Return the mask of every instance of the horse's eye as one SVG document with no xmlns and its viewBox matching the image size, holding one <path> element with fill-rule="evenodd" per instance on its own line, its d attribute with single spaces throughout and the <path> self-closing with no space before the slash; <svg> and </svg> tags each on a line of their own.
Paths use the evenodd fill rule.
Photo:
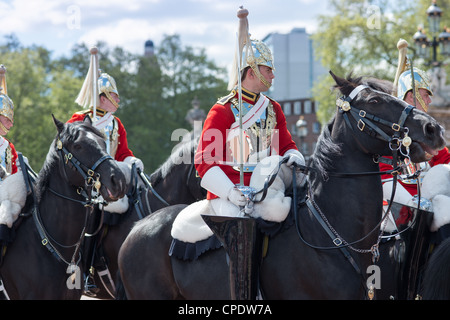
<svg viewBox="0 0 450 320">
<path fill-rule="evenodd" d="M 373 98 L 369 100 L 369 103 L 372 104 L 377 104 L 378 102 L 378 100 L 374 98 Z"/>
</svg>

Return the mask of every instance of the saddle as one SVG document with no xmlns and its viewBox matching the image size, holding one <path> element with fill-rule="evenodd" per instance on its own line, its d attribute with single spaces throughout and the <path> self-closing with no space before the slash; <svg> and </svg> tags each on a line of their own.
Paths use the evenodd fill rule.
<svg viewBox="0 0 450 320">
<path fill-rule="evenodd" d="M 217 198 L 212 200 L 202 200 L 194 203 L 188 206 L 181 211 L 173 222 L 171 233 L 173 240 L 168 254 L 184 260 L 193 260 L 198 258 L 205 251 L 221 247 L 221 243 L 216 238 L 211 230 L 203 220 L 202 215 L 229 216 L 239 217 L 243 215 L 238 207 L 224 199 Z M 249 215 L 256 220 L 260 229 L 264 234 L 272 236 L 280 230 L 291 210 L 291 206 L 292 198 L 285 194 L 287 189 L 291 189 L 292 183 L 292 171 L 283 163 L 279 169 L 277 168 L 277 175 L 268 189 L 264 201 L 258 202 L 261 198 L 261 195 L 255 195 L 254 211 Z M 255 190 L 259 190 L 264 186 L 267 174 L 261 174 L 274 171 L 276 165 L 280 163 L 281 156 L 273 156 L 265 159 L 258 164 L 253 172 L 250 184 Z M 296 179 L 302 182 L 296 187 L 305 188 L 305 179 Z M 268 171 L 268 165 L 275 167 Z"/>
</svg>

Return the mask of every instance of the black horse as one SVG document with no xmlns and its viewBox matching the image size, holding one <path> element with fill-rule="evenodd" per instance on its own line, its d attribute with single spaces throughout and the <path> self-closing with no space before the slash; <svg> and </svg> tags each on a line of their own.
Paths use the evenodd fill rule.
<svg viewBox="0 0 450 320">
<path fill-rule="evenodd" d="M 91 223 L 93 215 L 91 209 L 95 204 L 96 195 L 101 194 L 105 201 L 114 201 L 123 196 L 126 190 L 125 176 L 116 163 L 107 153 L 103 135 L 93 127 L 90 118 L 86 116 L 85 121 L 65 124 L 54 118 L 58 133 L 50 148 L 43 166 L 38 175 L 35 186 L 35 191 L 30 211 L 22 210 L 30 214 L 24 214 L 17 227 L 14 241 L 8 247 L 0 272 L 9 299 L 80 299 L 82 292 L 82 274 L 85 267 L 82 262 L 83 247 L 85 232 Z"/>
<path fill-rule="evenodd" d="M 379 224 L 382 218 L 382 189 L 377 160 L 380 155 L 390 155 L 401 147 L 406 132 L 412 140 L 408 153 L 413 162 L 426 161 L 425 152 L 444 148 L 443 128 L 430 116 L 385 92 L 391 92 L 392 84 L 378 79 L 348 76 L 346 80 L 331 73 L 343 99 L 337 101 L 338 112 L 322 132 L 313 155 L 308 174 L 309 186 L 308 197 L 300 199 L 293 218 L 288 217 L 280 233 L 270 238 L 267 253 L 261 264 L 260 275 L 260 288 L 263 298 L 272 299 L 364 299 L 367 291 L 367 279 L 371 272 L 372 259 L 379 242 Z M 167 254 L 172 240 L 170 234 L 172 223 L 184 205 L 162 209 L 141 221 L 134 227 L 125 241 L 119 254 L 119 266 L 127 297 L 131 299 L 227 299 L 231 297 L 226 253 L 223 248 L 206 252 L 194 261 L 183 261 Z"/>
<path fill-rule="evenodd" d="M 192 137 L 192 139 L 178 144 L 164 163 L 148 177 L 142 172 L 134 171 L 131 177 L 131 182 L 128 192 L 129 208 L 127 212 L 122 214 L 108 214 L 112 219 L 106 219 L 97 247 L 97 257 L 101 260 L 97 262 L 95 277 L 95 282 L 100 290 L 96 294 L 96 298 L 107 299 L 114 298 L 117 281 L 118 270 L 117 259 L 120 247 L 135 223 L 144 217 L 164 207 L 177 204 L 190 204 L 196 201 L 206 198 L 206 190 L 200 186 L 200 179 L 195 169 L 193 159 L 198 143 L 198 137 Z M 109 270 L 107 276 L 101 279 L 98 272 L 104 274 L 105 270 Z"/>
<path fill-rule="evenodd" d="M 447 238 L 439 244 L 437 248 L 432 253 L 425 270 L 422 285 L 422 298 L 425 300 L 450 300 L 450 279 L 449 275 L 450 267 L 450 238 Z"/>
</svg>

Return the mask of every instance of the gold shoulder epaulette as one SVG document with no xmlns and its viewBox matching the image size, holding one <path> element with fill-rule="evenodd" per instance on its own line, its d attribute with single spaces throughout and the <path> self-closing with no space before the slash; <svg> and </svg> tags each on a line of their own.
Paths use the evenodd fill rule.
<svg viewBox="0 0 450 320">
<path fill-rule="evenodd" d="M 232 90 L 229 94 L 225 96 L 218 99 L 217 104 L 223 105 L 230 101 L 230 99 L 234 97 L 236 93 L 235 90 Z"/>
</svg>

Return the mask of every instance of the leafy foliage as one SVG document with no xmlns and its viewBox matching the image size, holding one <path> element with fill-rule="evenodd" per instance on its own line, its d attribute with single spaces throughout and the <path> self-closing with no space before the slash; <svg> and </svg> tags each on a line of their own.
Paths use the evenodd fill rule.
<svg viewBox="0 0 450 320">
<path fill-rule="evenodd" d="M 380 0 L 376 1 L 358 0 L 330 0 L 329 5 L 332 15 L 323 15 L 319 16 L 318 30 L 313 36 L 315 50 L 317 58 L 321 60 L 324 66 L 338 75 L 343 76 L 353 71 L 360 75 L 365 75 L 393 81 L 397 66 L 398 54 L 397 43 L 400 38 L 407 40 L 409 44 L 408 56 L 412 58 L 416 67 L 428 69 L 431 61 L 418 58 L 415 53 L 414 42 L 412 38 L 419 25 L 428 25 L 426 11 L 432 2 L 428 0 L 413 1 L 393 0 Z M 318 117 L 322 123 L 326 123 L 335 112 L 335 96 L 330 95 L 330 89 L 334 83 L 331 77 L 327 76 L 320 79 L 313 88 L 314 99 L 319 102 L 320 108 L 318 112 Z M 444 10 L 443 21 L 447 21 L 446 16 L 450 8 L 450 1 L 439 1 L 438 5 Z M 438 56 L 438 60 L 442 61 L 443 57 Z"/>
<path fill-rule="evenodd" d="M 118 47 L 112 49 L 102 42 L 97 43 L 100 68 L 115 78 L 120 96 L 120 107 L 116 114 L 124 123 L 130 148 L 144 163 L 146 171 L 152 172 L 167 158 L 177 141 L 171 141 L 172 132 L 178 128 L 192 129 L 185 119 L 186 112 L 192 107 L 191 101 L 197 96 L 203 109 L 207 112 L 217 99 L 226 93 L 226 70 L 218 67 L 206 57 L 205 51 L 182 45 L 178 35 L 166 36 L 154 56 L 145 56 L 132 54 Z M 7 68 L 8 94 L 15 104 L 14 126 L 6 137 L 14 143 L 16 149 L 28 157 L 32 167 L 39 171 L 44 161 L 50 144 L 56 133 L 51 117 L 53 113 L 60 121 L 67 121 L 75 111 L 79 111 L 81 107 L 74 102 L 82 85 L 89 66 L 90 55 L 88 47 L 84 44 L 74 46 L 69 57 L 52 59 L 51 52 L 42 47 L 23 47 L 14 35 L 6 36 L 6 44 L 0 46 L 1 61 Z"/>
</svg>

